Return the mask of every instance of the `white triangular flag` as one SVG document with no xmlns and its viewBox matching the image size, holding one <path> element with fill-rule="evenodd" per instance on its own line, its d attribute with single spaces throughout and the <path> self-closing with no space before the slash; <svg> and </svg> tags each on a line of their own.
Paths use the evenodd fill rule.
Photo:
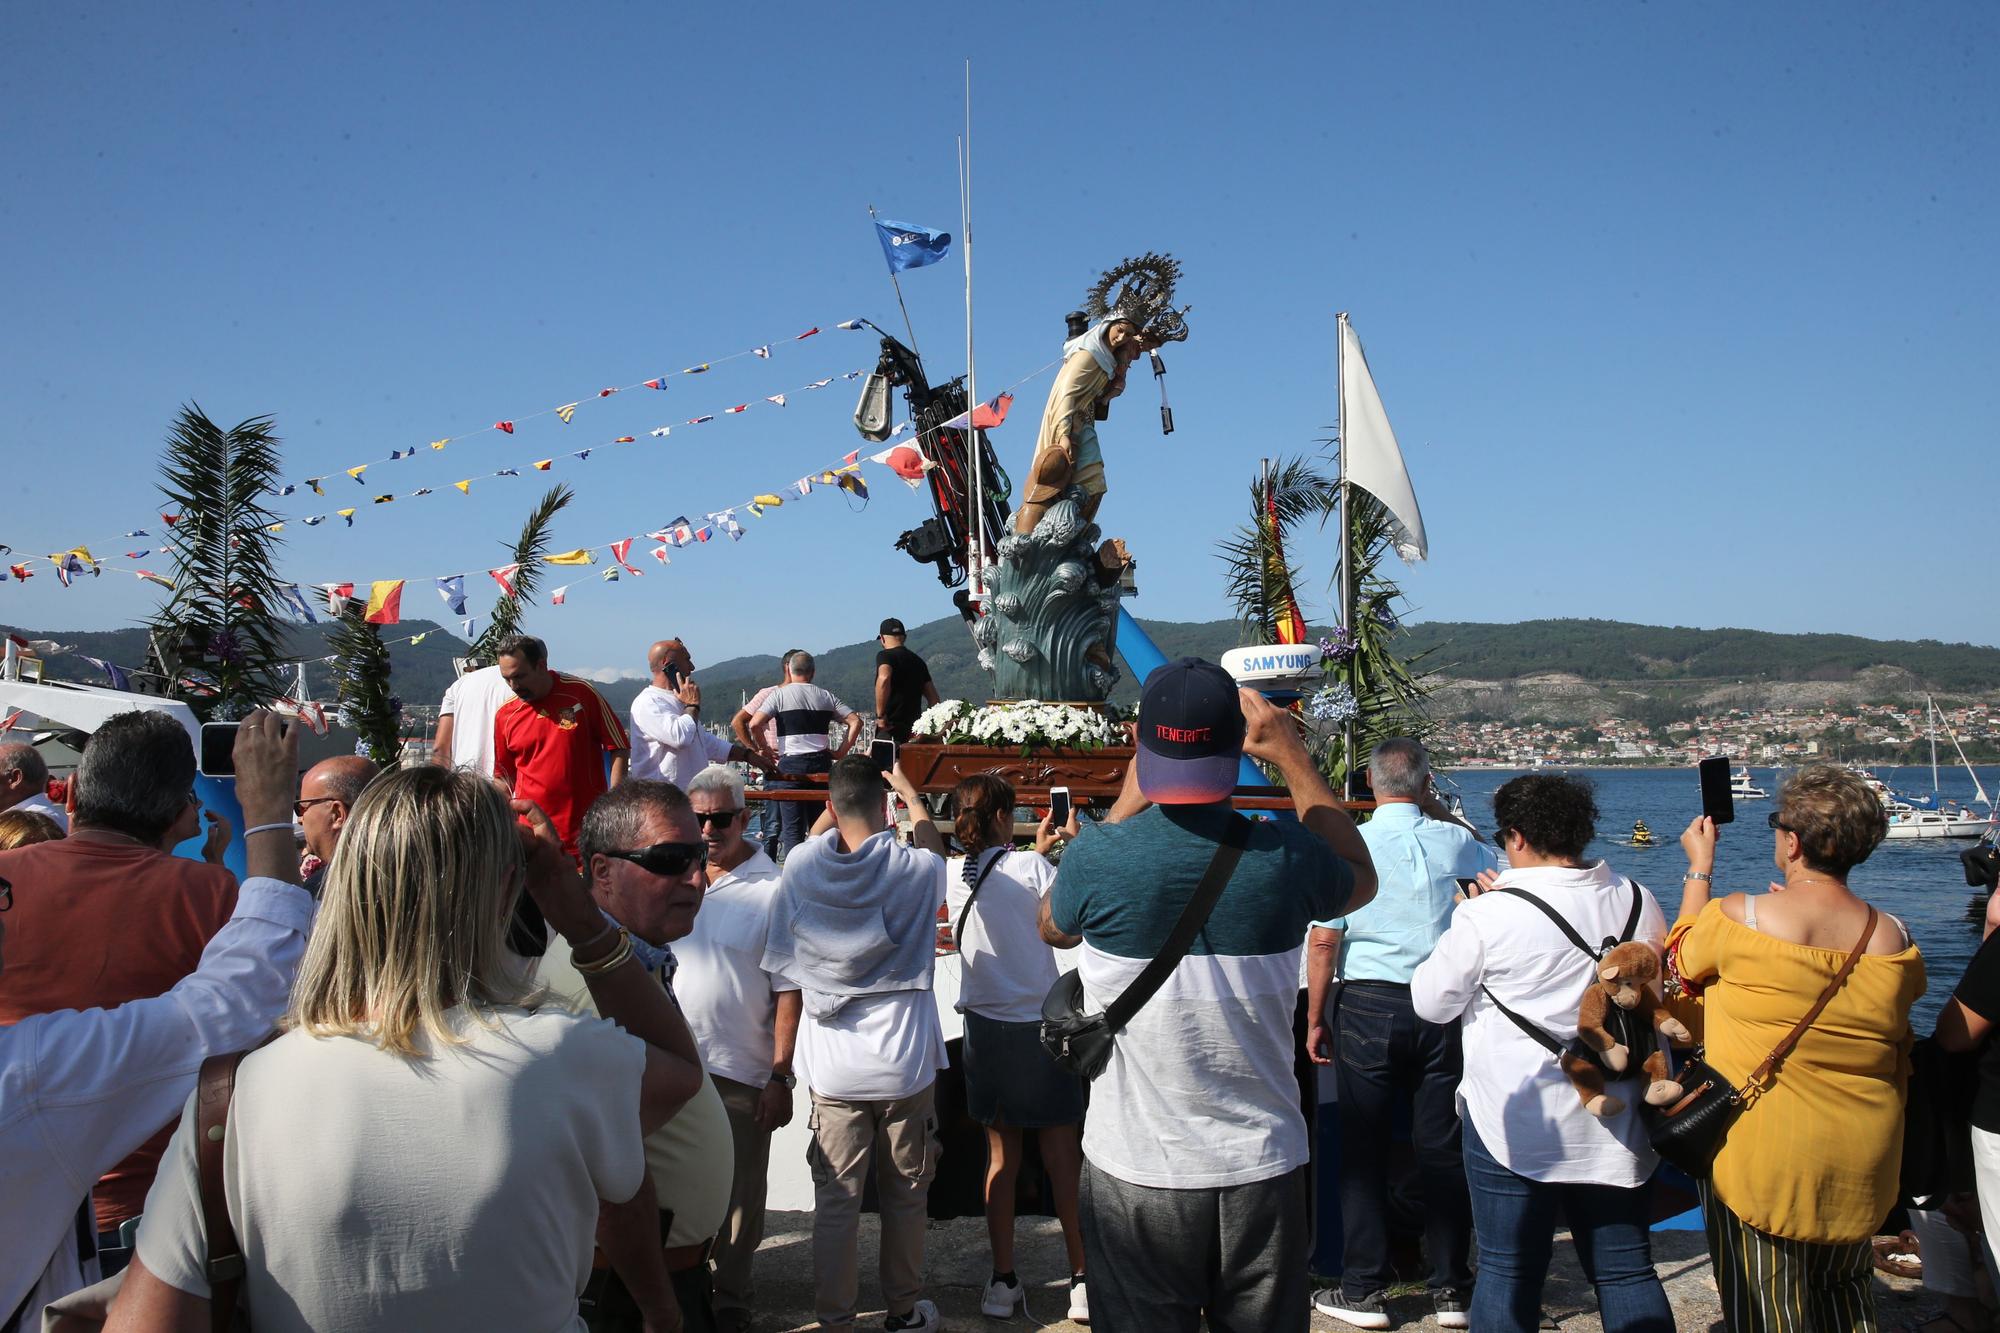
<svg viewBox="0 0 2000 1333">
<path fill-rule="evenodd" d="M 1427 558 L 1427 540 L 1420 511 L 1401 452 L 1352 326 L 1344 319 L 1340 321 L 1342 418 L 1340 428 L 1344 477 L 1382 502 L 1391 520 L 1391 541 L 1404 561 L 1413 563 Z"/>
</svg>

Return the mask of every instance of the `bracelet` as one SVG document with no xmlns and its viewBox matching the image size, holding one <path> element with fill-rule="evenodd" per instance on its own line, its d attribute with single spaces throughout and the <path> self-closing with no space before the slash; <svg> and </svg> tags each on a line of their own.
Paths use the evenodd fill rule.
<svg viewBox="0 0 2000 1333">
<path fill-rule="evenodd" d="M 590 949 L 619 929 L 615 923 L 607 922 L 601 931 L 586 941 L 571 946 L 572 956 Z"/>
<path fill-rule="evenodd" d="M 1687 871 L 1683 877 L 1683 882 L 1691 881 L 1700 881 L 1706 883 L 1712 883 L 1712 875 L 1708 873 L 1695 871 Z"/>
<path fill-rule="evenodd" d="M 246 829 L 244 835 L 246 839 L 250 836 L 268 832 L 282 831 L 291 835 L 296 835 L 296 826 L 290 821 L 283 821 L 257 825 Z"/>
<path fill-rule="evenodd" d="M 572 956 L 572 962 L 579 973 L 589 976 L 607 973 L 632 960 L 635 952 L 629 933 L 622 926 L 618 930 L 619 939 L 612 952 L 603 959 L 589 963 L 576 962 Z"/>
</svg>

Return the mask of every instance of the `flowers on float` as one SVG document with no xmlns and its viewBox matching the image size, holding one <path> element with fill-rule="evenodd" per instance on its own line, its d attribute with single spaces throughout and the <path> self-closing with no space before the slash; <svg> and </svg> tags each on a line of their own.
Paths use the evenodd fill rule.
<svg viewBox="0 0 2000 1333">
<path fill-rule="evenodd" d="M 1304 710 L 1309 717 L 1335 726 L 1343 726 L 1358 718 L 1358 706 L 1352 690 L 1343 683 L 1334 683 L 1321 688 L 1306 700 Z"/>
<path fill-rule="evenodd" d="M 992 704 L 976 708 L 961 700 L 945 700 L 925 711 L 912 726 L 913 734 L 947 744 L 980 744 L 1001 746 L 1093 749 L 1100 746 L 1125 743 L 1124 731 L 1100 709 L 1034 701 Z"/>
<path fill-rule="evenodd" d="M 1340 664 L 1346 663 L 1354 657 L 1356 650 L 1356 642 L 1351 632 L 1346 627 L 1336 627 L 1329 636 L 1320 638 L 1318 645 L 1324 660 Z"/>
</svg>

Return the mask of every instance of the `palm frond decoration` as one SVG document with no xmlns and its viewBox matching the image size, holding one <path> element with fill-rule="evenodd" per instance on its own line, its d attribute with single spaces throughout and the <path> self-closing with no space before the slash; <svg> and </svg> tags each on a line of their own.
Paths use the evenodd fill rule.
<svg viewBox="0 0 2000 1333">
<path fill-rule="evenodd" d="M 401 744 L 399 733 L 401 702 L 390 693 L 391 658 L 378 626 L 365 620 L 365 603 L 348 598 L 334 617 L 327 639 L 334 655 L 334 681 L 339 723 L 355 732 L 367 757 L 386 773 L 400 764 Z"/>
<path fill-rule="evenodd" d="M 1392 523 L 1385 507 L 1365 490 L 1349 487 L 1351 513 L 1346 526 L 1355 594 L 1355 614 L 1348 628 L 1355 651 L 1343 662 L 1330 658 L 1325 662 L 1330 682 L 1345 685 L 1354 697 L 1353 748 L 1355 768 L 1363 768 L 1374 745 L 1395 735 L 1424 739 L 1435 726 L 1428 714 L 1426 700 L 1431 691 L 1430 671 L 1418 668 L 1427 652 L 1405 659 L 1395 649 L 1396 640 L 1403 632 L 1396 605 L 1405 599 L 1399 585 L 1384 571 L 1383 560 L 1392 550 Z M 1322 769 L 1337 790 L 1343 790 L 1348 775 L 1345 740 L 1335 733 L 1321 752 Z"/>
<path fill-rule="evenodd" d="M 1280 622 L 1295 605 L 1293 592 L 1299 582 L 1298 572 L 1286 556 L 1286 536 L 1309 519 L 1323 525 L 1338 508 L 1339 482 L 1325 474 L 1313 459 L 1298 457 L 1282 460 L 1271 472 L 1268 484 L 1261 474 L 1251 485 L 1251 519 L 1217 545 L 1225 567 L 1225 586 L 1250 643 L 1280 642 Z"/>
<path fill-rule="evenodd" d="M 159 489 L 175 519 L 172 525 L 172 591 L 149 622 L 163 674 L 201 720 L 238 718 L 284 692 L 289 663 L 285 660 L 280 592 L 287 585 L 276 575 L 275 559 L 284 542 L 273 530 L 278 521 L 262 502 L 280 483 L 281 460 L 272 417 L 254 417 L 224 431 L 193 404 L 186 404 L 177 417 L 165 443 Z M 188 688 L 190 674 L 213 693 L 198 693 Z"/>
<path fill-rule="evenodd" d="M 519 629 L 522 605 L 531 604 L 541 582 L 543 569 L 541 558 L 547 552 L 553 519 L 574 497 L 574 490 L 566 484 L 558 484 L 545 493 L 526 519 L 505 563 L 518 566 L 512 580 L 516 596 L 502 594 L 496 601 L 487 627 L 467 652 L 474 661 L 491 663 L 499 642 Z"/>
</svg>

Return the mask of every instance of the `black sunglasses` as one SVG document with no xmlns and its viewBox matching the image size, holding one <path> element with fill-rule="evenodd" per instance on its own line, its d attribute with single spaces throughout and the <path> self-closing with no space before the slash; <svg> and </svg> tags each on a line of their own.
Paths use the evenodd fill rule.
<svg viewBox="0 0 2000 1333">
<path fill-rule="evenodd" d="M 1781 823 L 1779 813 L 1774 811 L 1767 815 L 1767 824 L 1773 830 L 1793 831 Z"/>
<path fill-rule="evenodd" d="M 631 862 L 651 874 L 666 877 L 678 877 L 703 861 L 707 849 L 703 843 L 663 842 L 639 849 L 607 851 L 601 855 Z"/>
<path fill-rule="evenodd" d="M 695 812 L 695 816 L 700 825 L 705 827 L 711 824 L 726 826 L 737 818 L 744 811 L 738 810 L 731 811 Z"/>
<path fill-rule="evenodd" d="M 0 876 L 0 913 L 10 910 L 13 904 L 13 888 L 10 881 Z"/>
</svg>

